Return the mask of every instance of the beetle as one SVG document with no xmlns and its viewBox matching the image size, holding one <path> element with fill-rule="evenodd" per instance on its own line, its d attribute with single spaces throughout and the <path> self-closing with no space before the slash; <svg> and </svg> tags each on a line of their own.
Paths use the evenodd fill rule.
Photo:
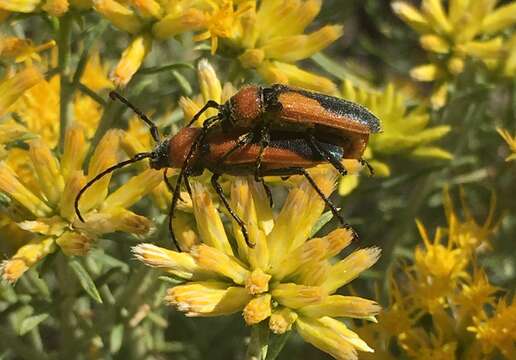
<svg viewBox="0 0 516 360">
<path fill-rule="evenodd" d="M 80 190 L 75 199 L 75 210 L 79 220 L 84 221 L 79 209 L 79 202 L 82 195 L 89 187 L 106 175 L 117 169 L 149 157 L 151 168 L 158 170 L 172 168 L 181 168 L 176 186 L 172 189 L 165 172 L 164 178 L 173 193 L 169 216 L 169 230 L 176 247 L 181 250 L 173 231 L 171 223 L 179 199 L 180 183 L 182 179 L 190 193 L 189 177 L 201 175 L 204 170 L 208 169 L 212 172 L 211 183 L 215 191 L 230 214 L 240 227 L 245 241 L 251 247 L 255 246 L 249 240 L 248 234 L 244 223 L 232 209 L 226 197 L 218 180 L 222 174 L 241 176 L 252 175 L 255 170 L 255 160 L 261 150 L 257 141 L 240 147 L 229 156 L 224 156 L 237 143 L 239 138 L 245 130 L 234 130 L 228 133 L 213 134 L 207 137 L 197 146 L 195 144 L 200 136 L 205 136 L 201 128 L 183 128 L 177 134 L 158 143 L 153 151 L 137 154 L 132 158 L 109 167 L 94 177 Z M 325 163 L 326 160 L 320 149 L 330 153 L 337 158 L 346 158 L 345 148 L 323 140 L 314 139 L 316 146 L 296 133 L 276 132 L 272 134 L 270 144 L 263 152 L 262 165 L 259 175 L 262 182 L 264 176 L 280 176 L 303 175 L 343 225 L 349 228 L 336 208 L 324 194 L 306 169 Z M 187 157 L 191 158 L 189 165 L 185 166 Z"/>
<path fill-rule="evenodd" d="M 242 88 L 227 101 L 223 104 L 210 100 L 195 114 L 187 126 L 191 126 L 209 108 L 218 109 L 218 114 L 207 119 L 203 124 L 203 132 L 218 130 L 227 131 L 234 128 L 244 128 L 249 129 L 248 136 L 243 136 L 228 153 L 252 141 L 259 133 L 261 149 L 256 160 L 256 176 L 259 171 L 261 164 L 263 149 L 268 145 L 270 133 L 277 130 L 299 132 L 312 135 L 320 138 L 332 135 L 337 139 L 337 144 L 340 145 L 339 139 L 356 151 L 353 156 L 367 166 L 373 175 L 373 169 L 361 156 L 367 144 L 369 135 L 381 131 L 380 120 L 366 108 L 353 102 L 327 95 L 308 91 L 281 84 L 275 84 L 268 87 L 263 87 L 256 85 L 249 85 Z M 347 171 L 337 159 L 326 153 L 326 158 L 342 175 L 346 175 Z"/>
</svg>

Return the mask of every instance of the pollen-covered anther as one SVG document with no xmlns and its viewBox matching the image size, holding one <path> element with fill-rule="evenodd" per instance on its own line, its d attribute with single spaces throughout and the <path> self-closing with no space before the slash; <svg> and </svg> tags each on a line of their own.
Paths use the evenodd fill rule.
<svg viewBox="0 0 516 360">
<path fill-rule="evenodd" d="M 245 321 L 248 325 L 253 325 L 258 323 L 269 317 L 271 314 L 271 294 L 264 294 L 253 299 L 246 305 L 243 312 L 243 316 Z"/>
<path fill-rule="evenodd" d="M 254 270 L 248 277 L 245 282 L 245 286 L 249 293 L 254 295 L 262 293 L 267 292 L 269 288 L 269 282 L 271 278 L 271 275 L 264 273 L 260 268 Z"/>
<path fill-rule="evenodd" d="M 299 316 L 296 313 L 287 308 L 284 308 L 278 311 L 274 311 L 271 315 L 269 321 L 269 327 L 272 332 L 276 334 L 282 334 L 286 332 L 291 330 L 293 324 Z"/>
</svg>

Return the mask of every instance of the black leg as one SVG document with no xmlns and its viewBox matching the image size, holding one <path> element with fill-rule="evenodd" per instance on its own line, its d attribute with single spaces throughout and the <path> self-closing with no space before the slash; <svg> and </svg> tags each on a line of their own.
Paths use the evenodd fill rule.
<svg viewBox="0 0 516 360">
<path fill-rule="evenodd" d="M 374 176 L 375 174 L 374 168 L 370 165 L 368 161 L 362 158 L 361 158 L 358 160 L 362 166 L 366 165 L 369 171 L 370 175 L 370 176 Z"/>
<path fill-rule="evenodd" d="M 340 222 L 344 227 L 350 228 L 349 224 L 346 223 L 333 203 L 327 198 L 311 176 L 304 168 L 296 167 L 292 167 L 290 168 L 276 169 L 268 171 L 262 171 L 260 175 L 265 176 L 291 175 L 303 175 L 321 198 L 330 209 L 333 214 Z"/>
<path fill-rule="evenodd" d="M 242 147 L 246 146 L 252 142 L 254 137 L 254 133 L 252 131 L 247 133 L 240 136 L 239 137 L 236 142 L 234 146 L 223 155 L 220 158 L 217 162 L 217 165 L 221 166 L 223 162 L 232 154 L 237 150 Z"/>
<path fill-rule="evenodd" d="M 177 206 L 177 203 L 180 197 L 180 190 L 181 180 L 183 176 L 186 176 L 183 171 L 182 168 L 179 174 L 173 194 L 170 209 L 169 208 L 168 224 L 169 232 L 172 240 L 176 248 L 180 253 L 182 250 L 173 231 L 172 220 L 174 217 L 175 210 Z"/>
<path fill-rule="evenodd" d="M 310 144 L 314 150 L 334 167 L 342 176 L 346 176 L 348 173 L 347 171 L 340 161 L 340 159 L 338 159 L 319 145 L 316 138 L 312 135 L 308 135 L 308 140 Z"/>
<path fill-rule="evenodd" d="M 204 112 L 210 108 L 220 109 L 220 105 L 216 102 L 212 100 L 208 100 L 204 106 L 196 113 L 188 124 L 187 127 L 190 127 L 193 123 L 199 119 L 199 118 Z"/>
<path fill-rule="evenodd" d="M 254 248 L 255 244 L 251 243 L 248 234 L 247 230 L 244 223 L 237 214 L 235 214 L 223 192 L 223 190 L 218 180 L 221 174 L 213 174 L 211 181 L 213 187 L 222 202 L 232 217 L 237 223 L 240 226 L 242 233 L 247 245 L 252 248 Z"/>
<path fill-rule="evenodd" d="M 265 126 L 260 129 L 260 148 L 258 156 L 256 160 L 255 167 L 255 172 L 254 176 L 256 181 L 261 183 L 266 193 L 269 203 L 270 207 L 272 208 L 274 204 L 273 202 L 272 193 L 269 187 L 265 182 L 263 178 L 259 175 L 261 171 L 261 165 L 264 154 L 265 149 L 269 146 L 270 140 L 270 135 L 268 130 Z"/>
<path fill-rule="evenodd" d="M 138 109 L 124 97 L 115 91 L 110 91 L 109 95 L 111 99 L 120 101 L 136 113 L 140 118 L 142 120 L 150 127 L 150 132 L 155 142 L 160 143 L 160 138 L 158 129 L 156 126 L 143 112 Z"/>
<path fill-rule="evenodd" d="M 168 171 L 171 168 L 165 168 L 163 175 L 164 179 L 164 181 L 167 187 L 172 194 L 175 192 L 175 189 L 170 182 L 167 175 Z M 180 197 L 182 196 L 179 196 L 179 200 L 184 200 Z"/>
<path fill-rule="evenodd" d="M 80 213 L 79 204 L 80 199 L 86 190 L 102 178 L 117 169 L 124 167 L 133 163 L 152 156 L 152 153 L 138 153 L 132 158 L 128 160 L 123 161 L 112 166 L 106 169 L 98 174 L 81 188 L 76 197 L 74 202 L 74 206 L 76 214 L 81 222 L 84 222 L 84 219 Z"/>
</svg>

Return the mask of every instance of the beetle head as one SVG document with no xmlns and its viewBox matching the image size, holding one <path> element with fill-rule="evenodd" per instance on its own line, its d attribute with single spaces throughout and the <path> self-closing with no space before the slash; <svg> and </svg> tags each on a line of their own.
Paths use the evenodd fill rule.
<svg viewBox="0 0 516 360">
<path fill-rule="evenodd" d="M 159 143 L 151 153 L 150 162 L 150 167 L 157 170 L 164 168 L 169 166 L 170 161 L 169 156 L 169 147 L 170 139 L 167 138 Z"/>
</svg>

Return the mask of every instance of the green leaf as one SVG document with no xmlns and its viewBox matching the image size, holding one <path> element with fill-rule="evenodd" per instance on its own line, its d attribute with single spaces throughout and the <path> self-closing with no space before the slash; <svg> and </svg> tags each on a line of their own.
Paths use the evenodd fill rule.
<svg viewBox="0 0 516 360">
<path fill-rule="evenodd" d="M 275 360 L 283 348 L 291 334 L 291 331 L 288 331 L 283 334 L 279 335 L 271 335 L 269 339 L 269 345 L 267 355 L 265 360 Z"/>
<path fill-rule="evenodd" d="M 81 286 L 88 294 L 94 300 L 99 303 L 102 303 L 102 300 L 93 280 L 90 276 L 85 268 L 77 261 L 77 260 L 73 259 L 69 261 L 69 265 L 77 277 Z"/>
<path fill-rule="evenodd" d="M 158 279 L 167 283 L 173 286 L 175 286 L 183 283 L 187 280 L 176 277 L 166 276 L 159 276 Z"/>
<path fill-rule="evenodd" d="M 191 86 L 187 79 L 179 72 L 174 70 L 173 69 L 172 74 L 177 81 L 184 94 L 187 96 L 191 95 L 193 91 Z"/>
<path fill-rule="evenodd" d="M 124 332 L 124 328 L 123 324 L 119 324 L 115 326 L 114 326 L 110 334 L 110 353 L 114 354 L 118 353 L 122 345 Z"/>
<path fill-rule="evenodd" d="M 325 225 L 332 219 L 333 215 L 331 211 L 326 211 L 328 212 L 323 213 L 316 223 L 312 229 L 310 236 L 311 237 L 315 236 L 320 229 Z"/>
<path fill-rule="evenodd" d="M 150 67 L 142 69 L 137 73 L 137 75 L 141 75 L 154 74 L 162 72 L 184 68 L 192 70 L 195 70 L 195 68 L 192 64 L 188 63 L 181 62 L 177 63 L 174 63 L 161 66 Z"/>
<path fill-rule="evenodd" d="M 29 332 L 30 331 L 34 328 L 38 326 L 38 325 L 49 317 L 49 313 L 42 313 L 42 314 L 31 316 L 24 319 L 20 325 L 19 331 L 19 335 L 22 336 Z"/>
</svg>

